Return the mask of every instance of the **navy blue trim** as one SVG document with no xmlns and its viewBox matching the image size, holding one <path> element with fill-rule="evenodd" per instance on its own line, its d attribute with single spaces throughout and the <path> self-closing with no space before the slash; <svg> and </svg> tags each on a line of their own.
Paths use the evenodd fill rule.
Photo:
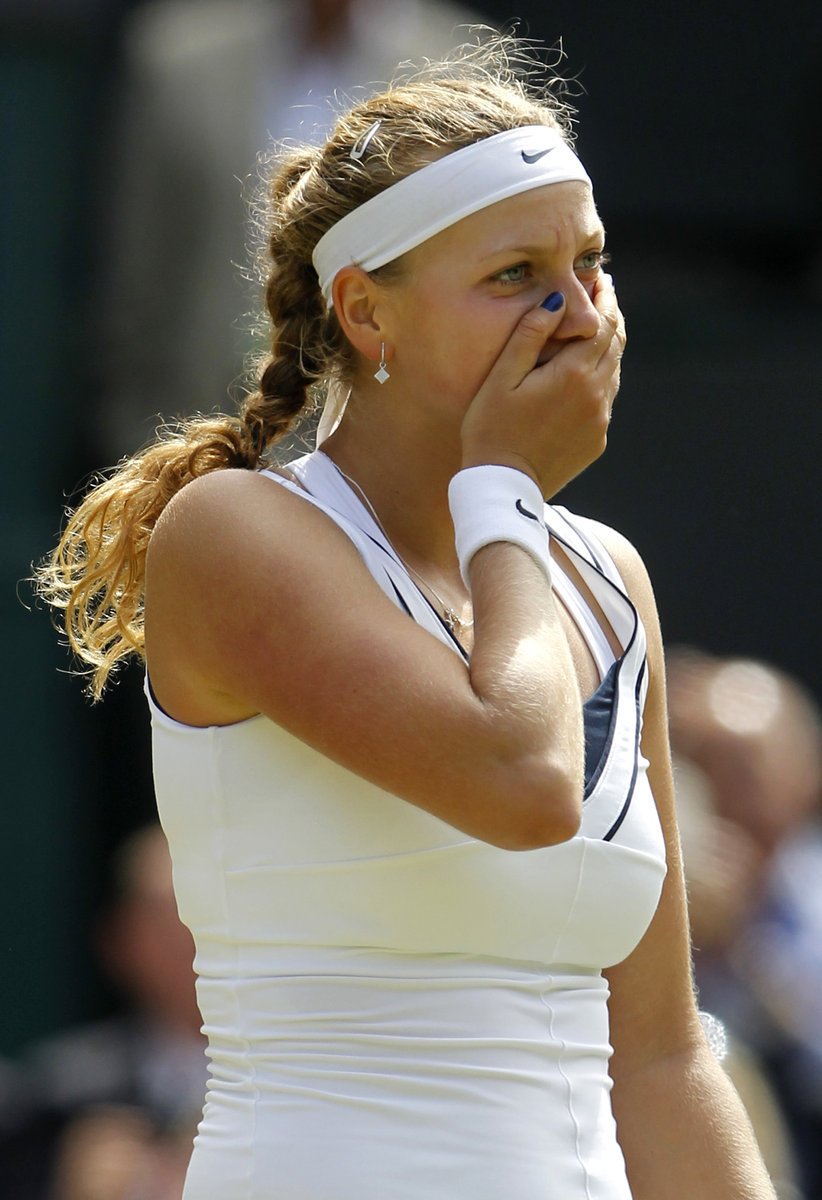
<svg viewBox="0 0 822 1200">
<path fill-rule="evenodd" d="M 442 616 L 427 597 L 416 582 L 412 579 L 408 570 L 390 545 L 382 542 L 364 530 L 359 530 L 396 565 L 401 566 L 409 582 L 426 604 L 450 638 L 458 648 L 464 659 L 468 661 L 467 653 Z M 386 570 L 395 592 L 407 614 L 414 619 L 410 609 L 390 575 Z"/>
<path fill-rule="evenodd" d="M 617 696 L 619 672 L 638 635 L 640 621 L 638 611 L 626 592 L 609 578 L 594 548 L 586 536 L 568 522 L 590 555 L 588 563 L 627 605 L 634 619 L 634 630 L 621 654 L 614 662 L 597 689 L 583 705 L 585 744 L 585 779 L 583 803 L 592 795 L 608 762 L 615 734 L 618 712 Z M 612 840 L 626 817 L 632 801 L 639 768 L 640 694 L 648 659 L 643 659 L 635 687 L 636 729 L 633 771 L 627 795 L 617 818 L 602 840 Z M 470 657 L 442 616 L 410 575 L 393 549 L 364 530 L 359 530 L 396 564 L 402 567 L 408 581 L 425 603 L 455 646 L 466 663 L 470 663 Z M 570 553 L 584 559 L 579 550 L 549 526 L 550 534 Z M 404 611 L 414 620 L 413 614 L 394 581 L 386 570 L 394 591 Z"/>
<path fill-rule="evenodd" d="M 361 533 L 365 536 L 384 553 L 391 557 L 392 561 L 396 561 L 395 554 L 391 553 L 387 545 L 376 538 L 367 531 L 355 526 L 358 530 Z"/>
<path fill-rule="evenodd" d="M 637 608 L 624 590 L 607 577 L 603 569 L 594 562 L 586 564 L 591 567 L 599 574 L 604 582 L 627 604 L 634 621 L 634 629 L 620 656 L 615 660 L 620 664 L 626 657 L 636 641 L 641 623 Z M 551 529 L 550 533 L 559 543 L 573 554 L 585 561 L 584 556 L 563 538 Z"/>
<path fill-rule="evenodd" d="M 595 692 L 584 703 L 583 712 L 585 747 L 585 782 L 583 802 L 590 797 L 600 778 L 608 759 L 616 728 L 617 705 L 615 701 L 620 663 L 615 661 Z"/>
<path fill-rule="evenodd" d="M 567 524 L 573 531 L 583 544 L 592 560 L 589 564 L 595 568 L 610 584 L 611 580 L 607 579 L 604 565 L 598 556 L 594 546 L 586 535 L 559 512 L 548 506 L 550 511 Z M 549 523 L 548 527 L 551 536 L 555 536 L 566 548 L 570 549 L 577 554 L 581 554 L 560 535 L 555 533 Z"/>
<path fill-rule="evenodd" d="M 352 525 L 396 565 L 402 568 L 409 583 L 427 605 L 459 652 L 465 662 L 470 663 L 469 655 L 441 615 L 412 578 L 409 571 L 385 536 L 385 540 L 378 539 L 337 508 L 329 505 L 329 507 L 347 522 Z M 405 613 L 413 620 L 415 619 L 408 605 L 386 567 L 384 567 L 396 595 Z M 323 510 L 324 502 L 319 500 L 301 480 L 297 480 L 297 486 Z M 345 486 L 363 512 L 367 510 L 346 480 Z M 322 450 L 314 452 L 320 454 L 330 462 L 338 474 L 344 479 L 338 467 Z M 276 478 L 291 482 L 288 478 L 274 474 Z M 369 519 L 373 521 L 373 516 L 369 513 Z M 345 532 L 344 526 L 339 526 Z"/>
<path fill-rule="evenodd" d="M 463 659 L 467 664 L 470 660 L 468 654 L 438 610 L 434 607 L 422 591 L 406 572 L 409 583 L 413 586 L 459 651 Z M 413 615 L 407 603 L 387 569 L 383 568 L 402 607 L 406 614 L 414 621 Z M 388 551 L 376 539 L 370 538 L 387 555 Z M 395 562 L 393 555 L 389 555 L 391 562 Z"/>
<path fill-rule="evenodd" d="M 587 552 L 588 558 L 554 529 L 550 522 L 545 521 L 550 533 L 571 555 L 584 560 L 628 606 L 634 620 L 634 630 L 621 654 L 614 662 L 599 686 L 583 705 L 585 744 L 585 781 L 583 802 L 592 795 L 608 762 L 615 734 L 618 712 L 618 686 L 619 672 L 638 635 L 640 623 L 637 609 L 625 591 L 608 577 L 604 565 L 588 537 L 557 511 L 556 517 L 565 522 L 578 538 Z M 358 525 L 359 532 L 365 536 L 396 565 L 401 567 L 407 580 L 427 606 L 466 663 L 470 662 L 469 655 L 443 617 L 414 580 L 389 542 L 380 540 Z M 647 664 L 644 659 L 639 672 L 635 690 L 637 733 L 635 742 L 633 772 L 627 796 L 617 819 L 602 840 L 611 840 L 625 819 L 633 797 L 639 766 L 640 691 Z M 404 597 L 388 570 L 384 567 L 400 606 L 411 619 L 415 619 Z"/>
<path fill-rule="evenodd" d="M 618 671 L 633 648 L 639 635 L 640 621 L 638 610 L 626 592 L 609 578 L 587 538 L 568 522 L 569 526 L 576 532 L 592 559 L 587 564 L 597 572 L 605 583 L 627 604 L 634 621 L 633 632 L 619 657 L 612 666 L 611 671 L 616 667 Z M 638 776 L 639 764 L 640 695 L 648 659 L 643 657 L 635 687 L 636 724 L 637 732 L 635 740 L 633 771 L 625 801 L 615 821 L 602 840 L 611 841 L 625 819 L 631 804 Z M 570 553 L 586 561 L 585 556 L 549 525 L 550 534 Z M 587 781 L 583 800 L 593 793 L 595 781 L 589 785 Z M 607 754 L 602 758 L 597 775 L 597 780 L 606 766 Z M 615 729 L 617 702 L 613 706 L 613 720 Z M 586 744 L 586 774 L 588 766 L 588 757 Z"/>
<path fill-rule="evenodd" d="M 413 615 L 408 605 L 394 581 L 386 569 L 386 574 L 398 600 L 402 608 L 407 615 L 413 619 Z"/>
<path fill-rule="evenodd" d="M 640 730 L 641 726 L 640 717 L 641 710 L 640 699 L 641 688 L 647 665 L 647 660 L 643 660 L 638 676 L 635 691 L 636 729 L 633 772 L 625 802 L 616 820 L 602 840 L 609 841 L 613 838 L 623 822 L 630 807 L 632 801 L 639 769 L 640 747 Z"/>
<path fill-rule="evenodd" d="M 146 688 L 150 698 L 157 708 L 166 715 L 165 711 L 159 703 L 150 680 L 147 669 L 146 671 L 145 680 Z"/>
</svg>

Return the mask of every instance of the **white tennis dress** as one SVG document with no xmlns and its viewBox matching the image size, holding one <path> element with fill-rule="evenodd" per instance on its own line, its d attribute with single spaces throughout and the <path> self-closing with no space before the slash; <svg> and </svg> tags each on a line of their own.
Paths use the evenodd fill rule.
<svg viewBox="0 0 822 1200">
<path fill-rule="evenodd" d="M 603 684 L 586 706 L 586 790 L 581 831 L 564 845 L 524 852 L 507 851 L 481 842 L 336 765 L 261 715 L 225 728 L 192 728 L 171 720 L 151 700 L 158 809 L 171 847 L 180 914 L 195 936 L 199 1001 L 209 1042 L 211 1079 L 186 1185 L 185 1200 L 630 1200 L 610 1104 L 608 990 L 600 970 L 628 956 L 653 918 L 665 871 L 662 834 L 638 745 L 646 680 L 644 631 L 607 554 L 580 519 L 549 507 L 545 517 L 596 597 L 625 651 L 616 662 L 579 594 L 557 569 L 557 587 L 573 610 L 600 668 Z M 434 635 L 461 651 L 330 459 L 318 451 L 290 465 L 301 486 L 272 474 L 272 481 L 306 495 L 346 531 L 384 592 Z"/>
</svg>

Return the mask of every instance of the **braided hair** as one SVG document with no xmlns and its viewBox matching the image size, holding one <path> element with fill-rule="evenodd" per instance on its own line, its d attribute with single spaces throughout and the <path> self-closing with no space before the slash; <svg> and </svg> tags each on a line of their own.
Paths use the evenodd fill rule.
<svg viewBox="0 0 822 1200">
<path fill-rule="evenodd" d="M 327 310 L 312 262 L 313 249 L 328 229 L 359 205 L 437 157 L 514 127 L 541 123 L 555 127 L 571 140 L 571 118 L 561 79 L 551 78 L 525 42 L 502 35 L 458 51 L 444 62 L 432 63 L 341 115 L 325 146 L 300 148 L 274 158 L 257 222 L 262 232 L 260 262 L 270 334 L 268 351 L 257 367 L 255 385 L 242 401 L 237 414 L 196 416 L 165 426 L 153 443 L 100 478 L 68 518 L 57 548 L 35 569 L 34 581 L 39 594 L 59 613 L 71 647 L 90 674 L 89 692 L 99 699 L 112 671 L 129 656 L 144 654 L 144 587 L 146 554 L 153 529 L 167 504 L 189 481 L 216 470 L 235 468 L 254 470 L 311 407 L 314 392 L 349 384 L 354 373 L 354 352 L 341 330 L 334 310 Z M 387 282 L 402 276 L 402 258 L 374 272 Z M 350 152 L 370 130 L 367 153 L 357 159 Z"/>
</svg>

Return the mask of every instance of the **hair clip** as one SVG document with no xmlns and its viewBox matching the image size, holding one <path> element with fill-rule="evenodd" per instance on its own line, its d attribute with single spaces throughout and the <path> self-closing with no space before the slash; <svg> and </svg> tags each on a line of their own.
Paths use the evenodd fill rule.
<svg viewBox="0 0 822 1200">
<path fill-rule="evenodd" d="M 382 119 L 378 119 L 372 125 L 357 141 L 352 148 L 349 156 L 351 160 L 358 161 L 362 159 L 369 144 L 377 132 L 382 123 Z"/>
</svg>

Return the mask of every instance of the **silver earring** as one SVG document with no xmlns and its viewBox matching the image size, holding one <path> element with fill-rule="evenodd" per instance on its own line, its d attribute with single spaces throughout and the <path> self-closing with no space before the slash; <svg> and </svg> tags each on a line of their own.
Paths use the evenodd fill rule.
<svg viewBox="0 0 822 1200">
<path fill-rule="evenodd" d="M 385 343 L 381 342 L 380 362 L 379 369 L 375 372 L 374 377 L 382 386 L 390 377 L 390 374 L 386 368 L 385 353 Z"/>
</svg>

